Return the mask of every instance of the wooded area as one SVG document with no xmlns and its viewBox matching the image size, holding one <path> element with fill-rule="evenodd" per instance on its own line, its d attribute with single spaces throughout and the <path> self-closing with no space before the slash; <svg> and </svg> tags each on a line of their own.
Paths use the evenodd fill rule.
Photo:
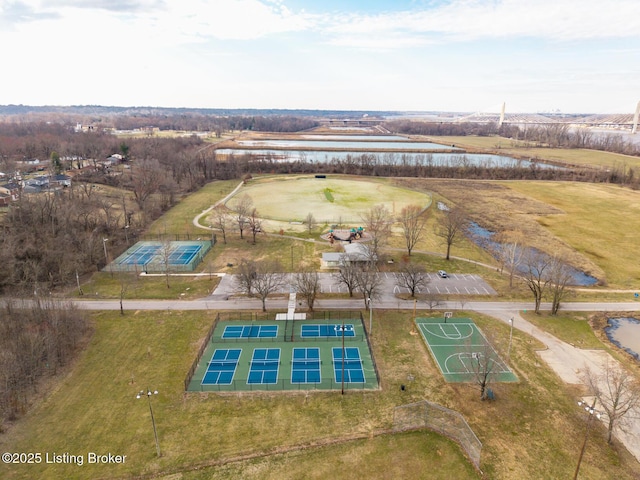
<svg viewBox="0 0 640 480">
<path fill-rule="evenodd" d="M 14 419 L 26 410 L 38 388 L 38 383 L 42 377 L 54 375 L 72 360 L 90 331 L 90 327 L 85 313 L 79 311 L 71 305 L 49 300 L 35 298 L 35 302 L 19 303 L 9 302 L 0 309 L 0 432 L 4 421 Z"/>
</svg>

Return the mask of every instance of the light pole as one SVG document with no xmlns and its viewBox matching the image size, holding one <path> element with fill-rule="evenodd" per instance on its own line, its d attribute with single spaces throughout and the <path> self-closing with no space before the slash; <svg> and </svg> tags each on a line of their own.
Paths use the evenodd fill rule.
<svg viewBox="0 0 640 480">
<path fill-rule="evenodd" d="M 108 264 L 108 259 L 106 243 L 109 239 L 107 238 L 103 238 L 103 247 L 104 251 L 105 259 L 106 264 Z"/>
<path fill-rule="evenodd" d="M 510 328 L 510 332 L 507 357 L 507 362 L 510 363 L 510 354 L 512 342 L 513 326 L 514 322 L 514 318 L 512 316 L 509 320 Z"/>
<path fill-rule="evenodd" d="M 127 246 L 129 245 L 128 230 L 130 228 L 130 224 L 129 226 L 128 224 L 124 226 L 125 235 Z"/>
<path fill-rule="evenodd" d="M 148 402 L 152 423 L 154 433 L 157 455 L 159 457 L 161 456 L 161 452 L 159 444 L 155 420 L 153 411 L 152 407 L 151 398 L 152 395 L 157 395 L 158 391 L 156 390 L 152 392 L 151 390 L 147 388 L 147 391 L 142 390 L 137 394 L 136 399 L 140 399 L 143 395 L 147 395 Z"/>
<path fill-rule="evenodd" d="M 369 312 L 369 335 L 371 335 L 372 331 L 372 306 L 371 299 L 370 297 L 366 300 L 368 300 Z"/>
<path fill-rule="evenodd" d="M 582 445 L 578 461 L 573 480 L 577 480 L 583 456 L 586 449 L 587 442 L 591 426 L 594 416 L 599 419 L 601 414 L 595 410 L 596 399 L 595 397 L 591 406 L 584 406 L 585 411 L 588 413 L 584 440 Z M 577 405 L 581 407 L 587 403 L 583 401 L 579 401 Z"/>
</svg>

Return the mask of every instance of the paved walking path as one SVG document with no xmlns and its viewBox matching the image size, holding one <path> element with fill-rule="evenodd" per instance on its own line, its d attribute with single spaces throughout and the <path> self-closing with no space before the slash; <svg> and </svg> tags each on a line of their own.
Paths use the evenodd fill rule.
<svg viewBox="0 0 640 480">
<path fill-rule="evenodd" d="M 537 353 L 558 375 L 566 384 L 585 384 L 581 376 L 586 368 L 594 372 L 601 372 L 605 365 L 618 366 L 618 362 L 608 353 L 603 350 L 580 349 L 558 339 L 552 335 L 543 331 L 520 316 L 519 311 L 485 311 L 477 309 L 479 313 L 487 314 L 508 324 L 510 319 L 513 319 L 513 327 L 525 332 L 543 343 L 548 348 Z M 614 435 L 634 456 L 640 463 L 640 408 L 628 415 L 629 424 L 626 432 L 618 428 L 614 428 Z M 601 419 L 606 423 L 606 415 Z M 602 389 L 607 388 L 603 384 Z"/>
</svg>

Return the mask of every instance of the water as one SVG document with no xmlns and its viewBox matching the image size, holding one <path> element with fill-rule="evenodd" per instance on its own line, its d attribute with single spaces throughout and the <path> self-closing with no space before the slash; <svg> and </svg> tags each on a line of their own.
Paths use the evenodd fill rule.
<svg viewBox="0 0 640 480">
<path fill-rule="evenodd" d="M 547 164 L 516 159 L 511 157 L 489 154 L 447 153 L 412 153 L 352 151 L 312 151 L 261 149 L 252 150 L 236 149 L 217 149 L 217 153 L 223 155 L 233 155 L 237 156 L 248 155 L 262 159 L 277 162 L 286 161 L 293 162 L 328 163 L 333 160 L 344 161 L 350 158 L 355 163 L 359 163 L 362 158 L 366 157 L 365 163 L 370 165 L 377 164 L 412 166 L 440 166 L 456 168 L 468 166 L 487 168 L 529 168 L 533 167 L 545 169 L 549 168 L 553 169 L 562 168 Z M 363 143 L 359 142 L 362 148 Z"/>
<path fill-rule="evenodd" d="M 501 244 L 493 239 L 495 232 L 492 232 L 482 227 L 474 222 L 470 222 L 468 230 L 468 236 L 473 242 L 495 256 L 494 253 L 499 250 Z M 568 272 L 572 279 L 573 280 L 569 283 L 574 286 L 590 286 L 595 285 L 598 281 L 598 279 L 583 272 L 571 266 L 568 266 Z M 521 273 L 525 272 L 525 266 L 520 266 L 517 270 Z"/>
<path fill-rule="evenodd" d="M 609 318 L 608 321 L 609 326 L 605 328 L 605 332 L 610 341 L 630 354 L 638 360 L 640 360 L 640 320 L 633 318 L 624 317 L 620 318 Z"/>
<path fill-rule="evenodd" d="M 401 138 L 396 141 L 379 141 L 379 136 L 366 137 L 362 137 L 360 141 L 332 140 L 323 135 L 324 140 L 285 140 L 277 139 L 237 140 L 238 145 L 243 146 L 274 148 L 320 149 L 325 148 L 345 150 L 375 149 L 390 150 L 461 150 L 450 145 L 445 145 L 429 142 L 411 142 Z"/>
<path fill-rule="evenodd" d="M 309 140 L 339 140 L 362 141 L 395 141 L 408 142 L 409 140 L 407 137 L 395 135 L 338 135 L 316 134 L 308 134 L 306 135 L 299 135 L 301 138 Z"/>
</svg>

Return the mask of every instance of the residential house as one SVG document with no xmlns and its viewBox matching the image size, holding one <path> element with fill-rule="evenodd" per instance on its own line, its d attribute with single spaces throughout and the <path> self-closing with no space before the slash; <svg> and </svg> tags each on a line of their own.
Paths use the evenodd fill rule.
<svg viewBox="0 0 640 480">
<path fill-rule="evenodd" d="M 0 194 L 4 195 L 9 196 L 12 201 L 17 201 L 19 197 L 20 193 L 20 185 L 13 182 L 8 183 L 0 184 Z"/>
</svg>

